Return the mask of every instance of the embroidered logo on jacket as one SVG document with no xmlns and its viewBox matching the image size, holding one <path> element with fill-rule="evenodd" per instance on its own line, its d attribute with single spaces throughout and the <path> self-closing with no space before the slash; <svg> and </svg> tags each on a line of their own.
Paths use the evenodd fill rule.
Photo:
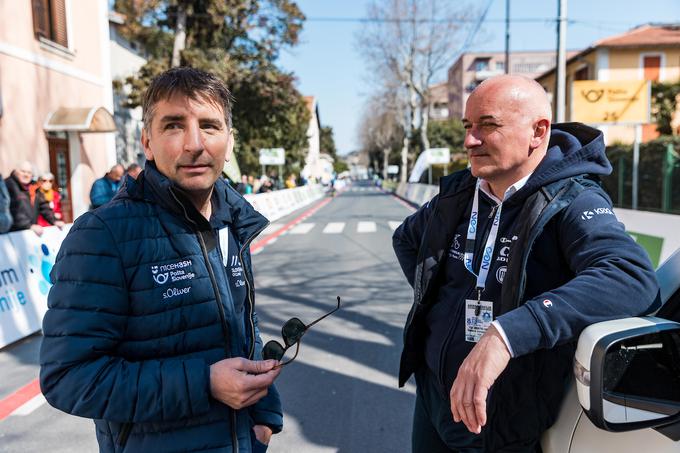
<svg viewBox="0 0 680 453">
<path fill-rule="evenodd" d="M 183 260 L 173 263 L 158 265 L 152 265 L 150 268 L 153 280 L 156 284 L 161 286 L 169 283 L 173 283 L 186 280 L 191 280 L 195 278 L 195 273 L 191 272 L 190 268 L 193 264 L 191 260 Z"/>
</svg>

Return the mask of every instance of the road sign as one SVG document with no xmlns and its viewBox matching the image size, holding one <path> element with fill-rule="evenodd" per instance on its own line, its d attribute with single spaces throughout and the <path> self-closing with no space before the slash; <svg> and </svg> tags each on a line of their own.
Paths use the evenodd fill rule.
<svg viewBox="0 0 680 453">
<path fill-rule="evenodd" d="M 285 165 L 285 152 L 283 148 L 271 148 L 269 149 L 259 149 L 259 161 L 260 165 Z"/>
<path fill-rule="evenodd" d="M 450 153 L 449 148 L 430 148 L 426 150 L 425 149 L 427 162 L 429 165 L 436 164 L 448 164 L 450 161 Z"/>
<path fill-rule="evenodd" d="M 387 173 L 390 174 L 398 174 L 399 172 L 399 166 L 397 165 L 389 165 L 387 169 Z"/>
<path fill-rule="evenodd" d="M 607 82 L 587 80 L 573 82 L 572 91 L 572 109 L 571 120 L 591 124 L 633 124 L 648 123 L 650 119 L 650 85 L 648 81 L 635 80 L 631 81 L 607 81 Z"/>
</svg>

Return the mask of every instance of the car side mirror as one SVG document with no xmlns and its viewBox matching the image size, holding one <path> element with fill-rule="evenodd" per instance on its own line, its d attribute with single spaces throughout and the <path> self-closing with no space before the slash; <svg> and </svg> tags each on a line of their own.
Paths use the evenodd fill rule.
<svg viewBox="0 0 680 453">
<path fill-rule="evenodd" d="M 577 391 L 581 405 L 592 422 L 601 429 L 617 432 L 651 427 L 675 441 L 680 440 L 680 324 L 660 318 L 646 317 L 642 318 L 629 318 L 599 323 L 590 326 L 581 333 L 575 357 L 574 368 L 577 384 Z"/>
</svg>

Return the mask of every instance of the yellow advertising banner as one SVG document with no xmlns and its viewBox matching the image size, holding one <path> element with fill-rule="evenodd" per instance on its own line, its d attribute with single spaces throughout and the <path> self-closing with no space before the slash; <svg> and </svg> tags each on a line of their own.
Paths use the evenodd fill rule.
<svg viewBox="0 0 680 453">
<path fill-rule="evenodd" d="M 650 116 L 650 85 L 648 81 L 595 81 L 587 80 L 585 81 L 574 81 L 572 86 L 571 119 L 582 123 L 609 124 L 615 123 L 624 124 L 648 123 Z"/>
</svg>

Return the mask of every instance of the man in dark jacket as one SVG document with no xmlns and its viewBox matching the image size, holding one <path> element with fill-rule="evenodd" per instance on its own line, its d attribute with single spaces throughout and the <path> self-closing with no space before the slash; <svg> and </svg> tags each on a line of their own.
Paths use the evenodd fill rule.
<svg viewBox="0 0 680 453">
<path fill-rule="evenodd" d="M 40 236 L 43 232 L 43 228 L 37 222 L 38 214 L 42 215 L 47 218 L 51 216 L 53 219 L 53 214 L 49 205 L 45 200 L 39 201 L 31 201 L 30 186 L 33 175 L 32 165 L 27 161 L 20 164 L 5 181 L 10 199 L 10 210 L 13 221 L 10 231 L 17 231 L 30 229 Z"/>
<path fill-rule="evenodd" d="M 136 180 L 130 177 L 112 202 L 79 218 L 64 241 L 51 275 L 54 284 L 48 297 L 48 310 L 43 322 L 44 339 L 41 350 L 41 389 L 50 404 L 69 413 L 94 419 L 100 451 L 153 452 L 208 451 L 263 452 L 272 433 L 282 430 L 282 408 L 273 382 L 280 372 L 276 361 L 261 361 L 261 343 L 254 306 L 254 293 L 249 244 L 269 223 L 218 176 L 234 145 L 231 124 L 231 95 L 221 81 L 209 74 L 189 68 L 174 68 L 155 78 L 143 100 L 144 127 L 142 141 L 147 159 L 145 169 Z"/>
<path fill-rule="evenodd" d="M 11 201 L 9 193 L 5 181 L 0 174 L 0 234 L 5 233 L 9 231 L 11 227 L 13 222 L 10 209 L 10 205 Z"/>
<path fill-rule="evenodd" d="M 96 180 L 93 184 L 90 191 L 90 198 L 92 210 L 107 203 L 112 200 L 120 188 L 121 180 L 125 172 L 125 170 L 122 165 L 118 164 L 112 167 L 103 177 Z"/>
<path fill-rule="evenodd" d="M 464 122 L 471 168 L 441 179 L 440 194 L 407 219 L 394 233 L 393 246 L 408 282 L 414 287 L 414 303 L 406 323 L 400 371 L 400 386 L 415 372 L 417 391 L 412 440 L 414 452 L 540 451 L 540 435 L 554 422 L 570 378 L 575 339 L 586 325 L 611 319 L 639 315 L 654 307 L 658 286 L 646 253 L 629 237 L 613 213 L 610 200 L 596 180 L 612 171 L 604 152 L 603 134 L 577 122 L 551 126 L 550 104 L 542 87 L 533 80 L 515 76 L 501 76 L 484 81 L 468 98 Z"/>
</svg>

